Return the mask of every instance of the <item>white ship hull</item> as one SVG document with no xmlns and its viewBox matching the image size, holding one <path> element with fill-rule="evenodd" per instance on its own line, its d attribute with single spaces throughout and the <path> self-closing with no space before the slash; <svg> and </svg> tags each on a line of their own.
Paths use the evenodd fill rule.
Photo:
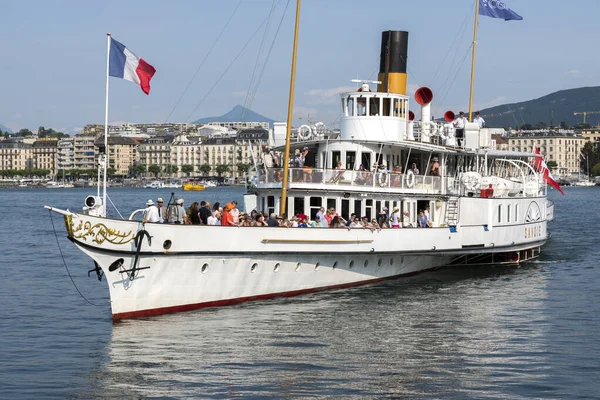
<svg viewBox="0 0 600 400">
<path fill-rule="evenodd" d="M 65 216 L 69 238 L 101 268 L 109 286 L 113 319 L 120 319 L 156 315 L 281 296 L 291 296 L 321 290 L 362 285 L 386 279 L 409 275 L 447 265 L 469 255 L 478 256 L 495 253 L 504 255 L 525 250 L 523 257 L 531 258 L 540 253 L 535 250 L 546 241 L 546 222 L 542 221 L 484 231 L 482 227 L 464 227 L 453 233 L 447 228 L 417 229 L 303 229 L 201 226 L 156 224 L 96 217 L 53 209 Z"/>
</svg>

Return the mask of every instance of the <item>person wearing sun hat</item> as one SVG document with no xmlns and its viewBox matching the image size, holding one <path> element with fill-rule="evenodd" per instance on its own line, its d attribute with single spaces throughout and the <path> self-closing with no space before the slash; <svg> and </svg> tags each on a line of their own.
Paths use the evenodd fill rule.
<svg viewBox="0 0 600 400">
<path fill-rule="evenodd" d="M 159 222 L 159 215 L 157 207 L 154 204 L 153 200 L 149 199 L 146 204 L 148 207 L 146 208 L 143 221 L 144 223 L 149 222 Z"/>
<path fill-rule="evenodd" d="M 167 219 L 167 211 L 163 204 L 164 202 L 163 200 L 160 196 L 157 200 L 157 207 L 159 215 L 159 223 L 164 223 Z"/>
<path fill-rule="evenodd" d="M 232 217 L 231 211 L 234 207 L 235 206 L 231 203 L 226 203 L 225 207 L 224 205 L 223 211 L 221 217 L 221 225 L 224 226 L 236 226 L 236 225 L 233 220 L 233 215 Z"/>
<path fill-rule="evenodd" d="M 396 229 L 400 228 L 400 211 L 398 206 L 394 207 L 391 215 L 390 216 L 390 223 L 392 228 Z"/>
<path fill-rule="evenodd" d="M 175 205 L 171 206 L 172 208 L 172 212 L 169 212 L 169 223 L 178 224 L 187 224 L 188 222 L 187 216 L 183 205 L 184 203 L 184 198 L 180 198 L 175 201 Z"/>
</svg>

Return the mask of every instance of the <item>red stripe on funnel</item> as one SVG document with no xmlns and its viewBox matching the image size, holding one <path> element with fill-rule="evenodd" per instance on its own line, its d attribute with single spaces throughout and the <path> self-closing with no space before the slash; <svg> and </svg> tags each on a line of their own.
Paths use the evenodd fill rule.
<svg viewBox="0 0 600 400">
<path fill-rule="evenodd" d="M 136 70 L 136 73 L 140 80 L 140 85 L 144 93 L 148 95 L 150 91 L 150 81 L 156 71 L 156 69 L 141 58 L 140 57 L 138 66 Z"/>
</svg>

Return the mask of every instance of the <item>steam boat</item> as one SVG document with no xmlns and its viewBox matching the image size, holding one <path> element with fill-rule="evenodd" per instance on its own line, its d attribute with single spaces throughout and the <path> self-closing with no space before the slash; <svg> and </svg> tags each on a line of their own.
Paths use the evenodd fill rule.
<svg viewBox="0 0 600 400">
<path fill-rule="evenodd" d="M 242 227 L 183 225 L 145 223 L 136 219 L 145 210 L 137 210 L 127 219 L 106 218 L 105 199 L 98 196 L 88 196 L 82 213 L 46 207 L 64 216 L 68 238 L 94 261 L 99 276 L 103 273 L 107 280 L 114 320 L 148 316 L 281 296 L 290 296 L 327 289 L 350 287 L 413 274 L 446 266 L 465 267 L 476 264 L 518 263 L 538 257 L 547 237 L 547 224 L 553 217 L 553 204 L 546 199 L 546 184 L 532 165 L 536 154 L 495 150 L 490 131 L 474 123 L 466 123 L 462 144 L 455 135 L 452 112 L 446 113 L 446 122 L 432 121 L 430 115 L 433 92 L 425 86 L 417 90 L 413 97 L 420 106 L 421 121 L 415 120 L 406 90 L 407 31 L 387 31 L 382 34 L 380 71 L 377 82 L 361 81 L 358 90 L 341 94 L 341 123 L 339 132 L 326 132 L 318 127 L 300 129 L 295 140 L 284 136 L 285 124 L 277 124 L 272 136 L 271 151 L 281 151 L 288 155 L 297 149 L 306 154 L 303 168 L 292 164 L 279 168 L 257 164 L 245 197 L 245 212 L 255 209 L 268 214 L 281 212 L 282 199 L 288 216 L 301 213 L 314 218 L 321 207 L 334 209 L 348 221 L 351 214 L 372 219 L 386 207 L 389 213 L 396 209 L 406 217 L 400 229 Z M 417 212 L 428 207 L 430 211 L 430 228 L 409 228 L 417 225 Z M 438 174 L 431 166 L 439 163 Z"/>
</svg>

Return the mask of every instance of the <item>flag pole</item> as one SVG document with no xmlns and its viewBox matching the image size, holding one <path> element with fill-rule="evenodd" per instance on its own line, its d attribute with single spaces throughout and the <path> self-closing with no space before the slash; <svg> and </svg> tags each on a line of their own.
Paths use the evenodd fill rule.
<svg viewBox="0 0 600 400">
<path fill-rule="evenodd" d="M 104 150 L 103 181 L 103 204 L 102 202 L 104 208 L 103 215 L 105 218 L 107 215 L 107 176 L 108 154 L 108 104 L 109 82 L 110 51 L 111 41 L 111 34 L 107 32 L 107 45 L 106 78 L 105 114 L 104 135 Z M 100 182 L 98 182 L 98 192 L 100 191 L 99 188 Z"/>
<path fill-rule="evenodd" d="M 478 24 L 479 4 L 480 0 L 475 0 L 476 4 L 474 24 L 474 32 L 473 41 L 472 56 L 471 77 L 470 86 L 469 109 L 469 115 L 468 120 L 472 121 L 473 96 L 474 86 L 474 78 L 475 58 L 477 42 L 477 28 Z"/>
</svg>

